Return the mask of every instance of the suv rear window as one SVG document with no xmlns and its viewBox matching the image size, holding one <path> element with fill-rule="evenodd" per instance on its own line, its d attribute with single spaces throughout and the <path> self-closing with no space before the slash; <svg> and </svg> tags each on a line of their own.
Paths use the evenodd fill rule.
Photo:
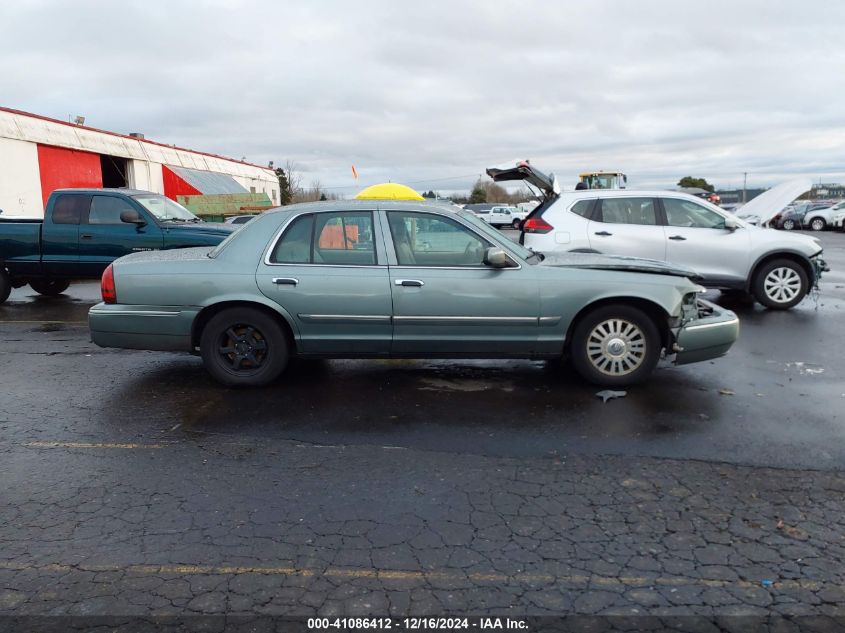
<svg viewBox="0 0 845 633">
<path fill-rule="evenodd" d="M 569 210 L 573 213 L 582 217 L 588 218 L 592 209 L 595 199 L 586 199 L 584 200 L 580 200 L 573 205 Z"/>
</svg>

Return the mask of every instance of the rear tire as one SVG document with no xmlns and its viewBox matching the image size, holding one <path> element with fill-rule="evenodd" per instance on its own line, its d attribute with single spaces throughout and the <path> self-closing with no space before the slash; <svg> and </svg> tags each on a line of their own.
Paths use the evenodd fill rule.
<svg viewBox="0 0 845 633">
<path fill-rule="evenodd" d="M 795 226 L 795 221 L 790 219 L 783 221 L 782 229 L 789 231 L 794 230 Z"/>
<path fill-rule="evenodd" d="M 512 223 L 512 225 L 511 225 L 513 229 L 518 230 L 520 227 L 521 221 L 517 219 L 515 219 Z"/>
<path fill-rule="evenodd" d="M 265 385 L 276 379 L 286 367 L 289 357 L 288 340 L 280 324 L 272 317 L 257 309 L 245 307 L 227 309 L 212 317 L 203 330 L 200 341 L 200 350 L 206 369 L 218 382 L 231 387 L 256 387 Z"/>
<path fill-rule="evenodd" d="M 63 293 L 70 286 L 70 281 L 61 279 L 38 279 L 29 281 L 30 287 L 38 293 L 45 296 L 57 296 Z"/>
<path fill-rule="evenodd" d="M 809 291 L 809 283 L 807 274 L 801 265 L 790 259 L 776 259 L 762 266 L 755 274 L 752 284 L 753 293 L 758 302 L 770 309 L 789 309 L 800 303 Z"/>
<path fill-rule="evenodd" d="M 642 382 L 651 375 L 659 359 L 662 345 L 657 327 L 651 318 L 642 311 L 632 306 L 621 304 L 612 304 L 595 309 L 580 319 L 573 331 L 570 355 L 574 368 L 585 380 L 601 386 L 618 387 Z"/>
<path fill-rule="evenodd" d="M 818 217 L 812 219 L 809 224 L 810 228 L 814 231 L 823 231 L 826 227 L 826 222 L 822 217 Z"/>
<path fill-rule="evenodd" d="M 12 289 L 12 285 L 8 275 L 4 269 L 0 268 L 0 304 L 4 303 L 8 298 L 10 294 Z"/>
</svg>

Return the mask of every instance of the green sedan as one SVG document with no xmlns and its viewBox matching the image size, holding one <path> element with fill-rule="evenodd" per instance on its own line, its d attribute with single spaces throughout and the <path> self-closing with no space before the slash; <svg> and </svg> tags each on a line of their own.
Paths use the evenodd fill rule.
<svg viewBox="0 0 845 633">
<path fill-rule="evenodd" d="M 657 261 L 576 253 L 546 257 L 510 241 L 471 213 L 427 203 L 392 201 L 342 201 L 295 205 L 262 214 L 215 247 L 136 253 L 116 260 L 102 276 L 103 301 L 89 311 L 92 340 L 103 347 L 191 352 L 200 354 L 209 373 L 225 386 L 260 386 L 277 379 L 292 356 L 331 358 L 501 358 L 568 359 L 586 380 L 604 386 L 626 386 L 646 379 L 663 356 L 679 364 L 716 358 L 726 353 L 737 338 L 739 325 L 734 313 L 698 298 L 703 289 L 689 279 L 694 272 Z"/>
</svg>

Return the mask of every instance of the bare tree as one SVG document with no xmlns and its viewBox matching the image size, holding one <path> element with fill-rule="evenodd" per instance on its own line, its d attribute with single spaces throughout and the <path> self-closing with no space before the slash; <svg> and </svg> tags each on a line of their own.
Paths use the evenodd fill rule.
<svg viewBox="0 0 845 633">
<path fill-rule="evenodd" d="M 297 198 L 301 191 L 301 184 L 302 176 L 300 172 L 298 164 L 295 161 L 287 159 L 283 168 L 287 178 L 289 186 L 291 197 L 294 202 L 298 201 Z"/>
</svg>

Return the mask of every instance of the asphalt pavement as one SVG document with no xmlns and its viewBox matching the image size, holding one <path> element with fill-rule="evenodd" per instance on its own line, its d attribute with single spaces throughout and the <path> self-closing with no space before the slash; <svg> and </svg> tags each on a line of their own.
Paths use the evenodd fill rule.
<svg viewBox="0 0 845 633">
<path fill-rule="evenodd" d="M 821 234 L 832 272 L 825 274 L 819 295 L 784 313 L 708 293 L 708 297 L 740 314 L 741 339 L 724 359 L 682 367 L 661 367 L 649 383 L 628 390 L 628 396 L 603 403 L 595 389 L 557 363 L 510 361 L 296 361 L 276 384 L 256 391 L 226 390 L 212 381 L 196 356 L 100 349 L 89 342 L 85 315 L 100 296 L 97 283 L 75 283 L 63 297 L 47 298 L 19 288 L 0 309 L 0 479 L 4 483 L 0 519 L 0 615 L 109 615 L 206 614 L 349 615 L 528 614 L 845 614 L 845 417 L 844 360 L 839 350 L 845 303 L 845 234 Z"/>
</svg>

